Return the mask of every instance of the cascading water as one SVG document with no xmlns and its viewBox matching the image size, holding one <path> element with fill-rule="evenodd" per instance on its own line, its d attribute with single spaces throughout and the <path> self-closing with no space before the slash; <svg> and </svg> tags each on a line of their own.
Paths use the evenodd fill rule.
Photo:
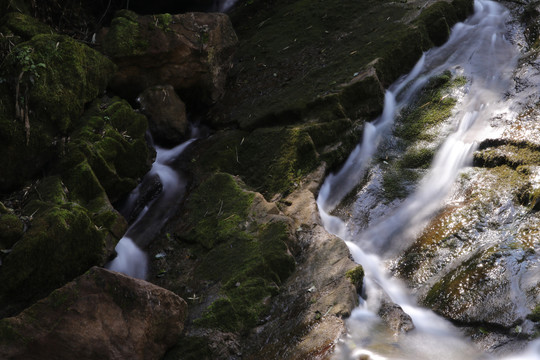
<svg viewBox="0 0 540 360">
<path fill-rule="evenodd" d="M 362 143 L 353 151 L 341 170 L 327 178 L 321 189 L 317 202 L 322 220 L 327 230 L 343 239 L 347 243 L 355 261 L 363 266 L 366 274 L 365 284 L 367 297 L 353 313 L 348 323 L 349 333 L 337 354 L 342 359 L 357 358 L 361 353 L 370 354 L 372 359 L 385 358 L 369 352 L 367 348 L 387 348 L 386 357 L 404 359 L 471 359 L 485 357 L 462 337 L 452 325 L 432 312 L 418 307 L 401 282 L 388 276 L 381 256 L 403 249 L 441 206 L 460 170 L 470 162 L 476 143 L 490 136 L 489 119 L 505 111 L 504 91 L 511 85 L 511 76 L 516 66 L 519 53 L 515 46 L 505 39 L 505 22 L 509 13 L 504 7 L 491 1 L 476 0 L 474 15 L 465 22 L 455 26 L 447 43 L 424 54 L 411 73 L 391 86 L 386 94 L 383 114 L 376 121 L 365 125 Z M 387 136 L 396 116 L 430 77 L 446 70 L 459 71 L 470 80 L 470 86 L 453 117 L 456 122 L 454 131 L 438 150 L 431 168 L 419 185 L 417 190 L 388 215 L 371 220 L 364 229 L 358 230 L 330 213 L 341 201 L 362 179 L 372 157 L 382 139 Z M 416 329 L 398 340 L 391 334 L 384 334 L 377 314 L 381 289 L 413 319 Z M 534 341 L 528 351 L 519 355 L 519 359 L 540 359 L 540 344 Z M 388 351 L 388 347 L 397 347 L 394 352 Z"/>
<path fill-rule="evenodd" d="M 105 266 L 111 270 L 120 272 L 133 277 L 145 279 L 148 267 L 146 253 L 142 250 L 157 234 L 173 212 L 185 192 L 187 181 L 181 174 L 170 166 L 195 139 L 193 138 L 171 149 L 164 149 L 156 146 L 156 159 L 151 168 L 137 188 L 132 191 L 125 207 L 129 214 L 140 196 L 141 188 L 150 182 L 158 182 L 161 188 L 158 195 L 145 205 L 127 231 L 125 235 L 116 246 L 117 257 Z"/>
</svg>

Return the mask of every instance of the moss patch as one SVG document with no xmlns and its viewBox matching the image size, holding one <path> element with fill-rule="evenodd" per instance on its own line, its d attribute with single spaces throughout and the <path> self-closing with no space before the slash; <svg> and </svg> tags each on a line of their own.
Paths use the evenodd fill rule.
<svg viewBox="0 0 540 360">
<path fill-rule="evenodd" d="M 221 298 L 213 302 L 200 319 L 196 321 L 196 325 L 216 328 L 226 331 L 242 332 L 255 326 L 267 307 L 264 300 L 278 293 L 280 284 L 291 274 L 295 267 L 294 260 L 287 250 L 285 243 L 287 239 L 287 226 L 282 223 L 274 223 L 267 226 L 263 226 L 256 235 L 236 239 L 213 250 L 202 263 L 199 270 L 211 278 L 219 277 L 223 285 Z M 215 266 L 219 267 L 221 271 L 216 273 Z"/>
<path fill-rule="evenodd" d="M 198 326 L 216 328 L 226 331 L 242 332 L 254 326 L 267 308 L 267 300 L 278 292 L 280 284 L 294 271 L 295 263 L 286 246 L 289 235 L 288 225 L 282 222 L 275 222 L 265 225 L 259 225 L 250 217 L 254 194 L 243 189 L 239 181 L 227 173 L 216 173 L 207 179 L 190 194 L 186 201 L 183 216 L 184 224 L 175 235 L 191 244 L 190 252 L 197 262 L 194 281 L 198 284 L 204 283 L 219 284 L 219 296 L 194 323 Z"/>
<path fill-rule="evenodd" d="M 308 132 L 300 128 L 262 128 L 254 131 L 245 140 L 239 151 L 240 170 L 246 183 L 258 191 L 262 192 L 265 196 L 270 197 L 277 193 L 288 193 L 293 189 L 295 181 L 299 180 L 301 176 L 307 174 L 314 169 L 317 163 L 317 155 L 314 144 Z"/>
<path fill-rule="evenodd" d="M 253 194 L 244 192 L 230 175 L 223 173 L 217 173 L 204 182 L 191 194 L 186 204 L 187 218 L 187 222 L 196 226 L 187 233 L 185 238 L 190 241 L 196 241 L 206 248 L 211 250 L 216 245 L 231 238 L 239 236 L 243 233 L 242 227 L 246 221 L 249 209 L 253 200 Z"/>
<path fill-rule="evenodd" d="M 345 276 L 348 278 L 355 287 L 358 293 L 362 292 L 364 276 L 364 271 L 363 267 L 360 265 L 346 272 Z"/>
<path fill-rule="evenodd" d="M 143 54 L 149 45 L 140 34 L 141 32 L 138 21 L 138 16 L 134 12 L 127 10 L 121 10 L 116 13 L 116 17 L 112 20 L 110 29 L 103 44 L 105 53 L 113 57 L 123 57 Z"/>
</svg>

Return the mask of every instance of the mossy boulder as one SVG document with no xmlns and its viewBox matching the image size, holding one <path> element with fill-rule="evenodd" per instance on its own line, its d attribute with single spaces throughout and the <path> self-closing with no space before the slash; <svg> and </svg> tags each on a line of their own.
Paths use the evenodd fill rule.
<svg viewBox="0 0 540 360">
<path fill-rule="evenodd" d="M 194 325 L 199 328 L 207 328 L 242 333 L 255 326 L 268 308 L 269 299 L 279 292 L 279 287 L 295 269 L 295 261 L 288 249 L 290 238 L 290 226 L 285 217 L 279 217 L 277 208 L 270 210 L 261 204 L 266 204 L 272 208 L 259 194 L 245 190 L 245 185 L 235 177 L 225 173 L 215 173 L 205 180 L 188 195 L 180 219 L 182 219 L 171 237 L 178 240 L 165 239 L 175 248 L 174 252 L 181 254 L 186 253 L 191 254 L 177 260 L 167 259 L 169 268 L 161 280 L 162 286 L 173 288 L 185 297 L 192 299 Z M 190 266 L 193 270 L 176 272 L 184 266 Z M 178 285 L 177 273 L 182 275 L 181 285 Z M 260 207 L 266 209 L 264 215 L 258 214 Z M 268 215 L 266 211 L 270 211 L 274 215 Z M 205 299 L 199 303 L 199 297 Z"/>
<path fill-rule="evenodd" d="M 47 25 L 30 16 L 17 12 L 9 12 L 0 19 L 0 31 L 5 37 L 10 35 L 20 37 L 21 40 L 26 41 L 39 34 L 50 34 L 54 33 L 53 29 Z"/>
<path fill-rule="evenodd" d="M 214 104 L 223 94 L 228 71 L 232 66 L 232 58 L 238 40 L 227 15 L 216 13 L 193 13 L 172 15 L 166 14 L 140 16 L 131 11 L 123 10 L 117 13 L 101 42 L 103 51 L 113 59 L 119 69 L 111 83 L 111 87 L 124 98 L 133 99 L 146 89 L 152 86 L 170 84 L 179 92 L 182 100 L 195 106 Z"/>
<path fill-rule="evenodd" d="M 19 218 L 19 217 L 13 214 L 0 214 L 0 249 L 9 249 L 20 239 L 23 234 L 24 228 L 24 224 Z"/>
<path fill-rule="evenodd" d="M 134 111 L 126 100 L 104 97 L 93 102 L 80 120 L 80 126 L 71 133 L 71 141 L 64 147 L 65 155 L 59 165 L 59 171 L 66 174 L 66 181 L 73 184 L 82 200 L 89 201 L 93 199 L 92 188 L 84 185 L 89 179 L 85 172 L 88 167 L 97 179 L 99 184 L 105 191 L 109 200 L 114 202 L 131 191 L 137 184 L 139 179 L 149 170 L 151 154 L 145 140 L 145 135 L 148 125 L 146 117 Z M 79 168 L 79 175 L 71 170 Z"/>
<path fill-rule="evenodd" d="M 11 307 L 17 308 L 46 295 L 51 291 L 76 277 L 94 265 L 104 265 L 113 252 L 114 246 L 125 230 L 126 224 L 122 216 L 110 205 L 103 190 L 91 172 L 87 172 L 84 184 L 91 188 L 101 190 L 92 195 L 94 200 L 85 202 L 81 201 L 75 188 L 69 184 L 65 184 L 59 176 L 46 177 L 32 188 L 22 214 L 31 221 L 28 230 L 24 232 L 9 254 L 5 257 L 3 265 L 0 269 L 0 278 L 3 284 L 0 294 L 0 303 L 6 306 L 6 312 L 12 311 Z"/>
<path fill-rule="evenodd" d="M 350 120 L 337 120 L 326 124 L 315 123 L 297 126 L 260 128 L 250 132 L 237 130 L 218 132 L 207 140 L 195 145 L 195 152 L 193 156 L 191 166 L 196 174 L 212 173 L 214 171 L 222 171 L 237 175 L 252 189 L 262 193 L 267 199 L 271 199 L 275 194 L 287 194 L 293 190 L 302 176 L 312 171 L 320 161 L 318 150 L 322 151 L 324 147 L 340 138 L 345 138 L 344 133 L 348 131 Z"/>
<path fill-rule="evenodd" d="M 0 161 L 0 166 L 3 170 L 0 180 L 0 188 L 4 191 L 13 189 L 32 178 L 61 152 L 61 145 L 76 125 L 83 112 L 85 105 L 103 92 L 115 69 L 112 62 L 94 50 L 66 36 L 46 34 L 38 34 L 28 41 L 21 43 L 14 47 L 5 59 L 7 66 L 3 68 L 2 75 L 9 82 L 0 84 L 0 93 L 2 100 L 0 107 L 0 132 L 3 139 L 1 149 L 4 155 Z"/>
<path fill-rule="evenodd" d="M 68 142 L 62 144 L 61 159 L 49 170 L 54 174 L 38 181 L 31 187 L 23 209 L 23 216 L 30 220 L 29 229 L 22 236 L 5 259 L 0 271 L 0 278 L 4 285 L 0 294 L 0 303 L 6 305 L 6 311 L 10 312 L 39 298 L 96 265 L 103 266 L 113 253 L 115 244 L 123 235 L 127 227 L 126 220 L 111 206 L 111 199 L 115 200 L 128 193 L 137 185 L 137 180 L 149 170 L 149 151 L 144 138 L 147 126 L 146 117 L 135 113 L 125 100 L 104 97 L 95 101 L 80 119 Z"/>
</svg>

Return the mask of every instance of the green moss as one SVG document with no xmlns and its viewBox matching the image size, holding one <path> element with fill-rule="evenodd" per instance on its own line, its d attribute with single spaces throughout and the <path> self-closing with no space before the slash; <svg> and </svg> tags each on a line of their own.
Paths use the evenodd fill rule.
<svg viewBox="0 0 540 360">
<path fill-rule="evenodd" d="M 78 176 L 73 172 L 74 168 L 83 166 L 82 162 L 86 161 L 98 182 L 100 187 L 104 189 L 111 201 L 115 201 L 132 190 L 137 184 L 137 180 L 149 170 L 149 160 L 150 154 L 144 138 L 147 127 L 147 121 L 145 117 L 136 113 L 126 101 L 118 98 L 104 98 L 95 101 L 82 118 L 79 127 L 72 133 L 70 145 L 68 144 L 61 168 L 64 173 L 70 173 L 69 177 Z"/>
<path fill-rule="evenodd" d="M 449 89 L 462 85 L 463 79 L 461 78 L 452 79 L 450 72 L 446 72 L 441 75 L 435 77 L 431 79 L 424 89 L 421 96 L 412 106 L 405 110 L 401 120 L 395 130 L 394 134 L 409 143 L 419 140 L 431 140 L 433 136 L 429 134 L 429 130 L 449 118 L 456 103 L 456 100 L 448 95 Z"/>
<path fill-rule="evenodd" d="M 540 305 L 536 305 L 534 309 L 532 310 L 530 314 L 527 315 L 527 319 L 528 319 L 535 322 L 540 322 Z"/>
<path fill-rule="evenodd" d="M 458 22 L 458 18 L 453 4 L 443 1 L 439 1 L 425 9 L 420 15 L 416 21 L 417 26 L 424 27 L 430 39 L 434 45 L 439 46 L 443 44 L 449 37 L 451 26 Z"/>
<path fill-rule="evenodd" d="M 354 268 L 346 272 L 345 276 L 346 276 L 355 287 L 357 290 L 357 292 L 361 292 L 363 287 L 364 274 L 364 270 L 362 266 L 360 265 L 359 265 Z"/>
<path fill-rule="evenodd" d="M 242 237 L 243 231 L 242 227 L 246 220 L 254 195 L 243 191 L 231 175 L 224 173 L 216 173 L 200 185 L 189 197 L 185 206 L 187 212 L 188 222 L 196 226 L 186 235 L 186 239 L 192 241 L 196 241 L 206 248 L 211 249 L 216 245 L 230 238 L 238 237 Z"/>
<path fill-rule="evenodd" d="M 399 162 L 399 167 L 404 168 L 412 169 L 414 168 L 425 169 L 429 168 L 430 165 L 435 153 L 434 149 L 424 148 L 418 149 L 410 149 L 405 153 L 403 157 Z"/>
<path fill-rule="evenodd" d="M 294 184 L 303 175 L 307 174 L 314 169 L 317 163 L 317 154 L 312 140 L 308 133 L 300 128 L 262 128 L 254 131 L 247 137 L 239 150 L 239 156 L 240 170 L 246 183 L 257 191 L 261 191 L 266 197 L 271 197 L 277 193 L 288 193 L 294 188 Z"/>
<path fill-rule="evenodd" d="M 13 55 L 8 56 L 7 61 L 17 67 L 17 54 L 27 50 L 33 63 L 45 65 L 39 70 L 39 76 L 33 76 L 33 80 L 23 77 L 23 81 L 28 91 L 28 96 L 27 100 L 31 109 L 35 109 L 36 116 L 48 122 L 52 129 L 65 134 L 70 127 L 72 122 L 82 114 L 85 104 L 97 97 L 105 88 L 115 69 L 112 62 L 96 51 L 66 36 L 41 34 L 33 37 L 30 41 L 20 44 L 14 48 Z M 32 77 L 32 72 L 27 74 Z M 20 69 L 14 72 L 19 73 Z"/>
<path fill-rule="evenodd" d="M 170 24 L 172 23 L 172 15 L 168 13 L 163 13 L 165 14 L 152 15 L 155 20 L 155 25 L 165 32 L 172 31 L 170 28 Z"/>
<path fill-rule="evenodd" d="M 17 36 L 19 36 L 25 41 L 30 40 L 34 36 L 40 34 L 50 34 L 54 32 L 49 26 L 42 23 L 30 16 L 17 12 L 10 12 L 0 19 L 0 31 L 6 35 L 10 32 Z"/>
<path fill-rule="evenodd" d="M 105 239 L 106 233 L 96 229 L 85 209 L 75 204 L 66 204 L 62 206 L 51 207 L 34 220 L 31 227 L 17 243 L 6 258 L 0 271 L 0 280 L 3 284 L 0 294 L 0 303 L 4 303 L 8 300 L 28 301 L 45 295 L 52 290 L 61 286 L 84 272 L 93 265 L 103 265 L 108 255 L 105 245 Z"/>
<path fill-rule="evenodd" d="M 10 214 L 0 214 L 0 248 L 5 249 L 9 249 L 22 237 L 24 228 L 24 224 L 16 215 Z"/>
<path fill-rule="evenodd" d="M 198 269 L 212 279 L 219 279 L 224 285 L 222 289 L 223 297 L 214 302 L 197 322 L 199 326 L 213 327 L 228 331 L 242 332 L 255 326 L 259 318 L 266 310 L 265 299 L 277 294 L 281 283 L 294 271 L 295 265 L 294 260 L 288 252 L 285 242 L 287 238 L 287 225 L 279 222 L 260 227 L 258 234 L 252 236 L 236 239 L 212 250 Z M 221 271 L 215 272 L 216 265 Z"/>
<path fill-rule="evenodd" d="M 196 270 L 197 276 L 201 281 L 210 281 L 222 283 L 221 298 L 215 301 L 195 323 L 199 326 L 217 328 L 228 331 L 242 332 L 254 326 L 266 308 L 264 300 L 276 294 L 281 283 L 291 274 L 295 267 L 295 263 L 287 248 L 288 234 L 288 225 L 279 222 L 266 225 L 258 225 L 251 223 L 249 216 L 254 194 L 243 190 L 231 175 L 223 173 L 216 173 L 201 184 L 187 199 L 185 206 L 186 232 L 179 234 L 182 239 L 199 242 L 203 248 L 198 251 L 199 264 Z"/>
<path fill-rule="evenodd" d="M 123 57 L 143 54 L 149 45 L 140 35 L 141 31 L 138 21 L 138 17 L 135 13 L 128 10 L 122 10 L 117 12 L 115 18 L 112 20 L 110 29 L 104 40 L 103 45 L 105 53 L 113 57 Z"/>
<path fill-rule="evenodd" d="M 511 143 L 504 142 L 500 143 L 492 143 L 488 140 L 480 146 L 479 151 L 475 152 L 474 157 L 474 166 L 491 167 L 496 167 L 501 165 L 505 165 L 515 169 L 521 166 L 528 165 L 540 165 L 540 147 L 525 142 Z"/>
<path fill-rule="evenodd" d="M 458 315 L 467 309 L 470 305 L 476 301 L 481 301 L 481 294 L 487 289 L 478 289 L 478 291 L 464 293 L 463 289 L 469 289 L 478 284 L 486 284 L 485 279 L 489 277 L 489 273 L 500 256 L 497 252 L 497 248 L 493 247 L 482 252 L 476 254 L 458 267 L 447 274 L 439 281 L 432 286 L 423 300 L 423 304 L 430 307 L 440 314 L 448 316 L 454 316 Z"/>
</svg>

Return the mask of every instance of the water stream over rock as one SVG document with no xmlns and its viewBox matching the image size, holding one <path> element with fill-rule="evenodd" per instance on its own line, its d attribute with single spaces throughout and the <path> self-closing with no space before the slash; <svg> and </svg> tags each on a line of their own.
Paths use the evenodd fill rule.
<svg viewBox="0 0 540 360">
<path fill-rule="evenodd" d="M 362 353 L 374 359 L 382 358 L 403 359 L 478 359 L 486 357 L 451 324 L 431 311 L 418 306 L 404 283 L 389 275 L 386 262 L 409 246 L 448 199 L 456 178 L 464 167 L 472 163 L 473 154 L 479 143 L 495 135 L 493 119 L 516 117 L 511 105 L 518 99 L 508 97 L 507 89 L 513 88 L 513 75 L 518 64 L 519 50 L 508 36 L 509 11 L 499 4 L 484 0 L 476 0 L 475 13 L 466 22 L 455 25 L 447 43 L 424 54 L 411 73 L 391 86 L 386 93 L 384 111 L 380 118 L 365 125 L 362 143 L 355 149 L 339 172 L 328 177 L 322 187 L 317 201 L 321 217 L 327 230 L 345 240 L 356 262 L 362 265 L 366 273 L 365 288 L 366 298 L 353 313 L 348 323 L 349 332 L 338 352 L 338 358 L 357 359 Z M 372 165 L 372 158 L 379 147 L 390 137 L 394 120 L 431 78 L 447 70 L 467 78 L 467 83 L 450 119 L 449 127 L 453 129 L 439 146 L 430 168 L 412 193 L 406 199 L 387 204 L 369 192 L 369 182 L 377 178 L 377 165 Z M 416 330 L 400 335 L 389 331 L 383 327 L 377 313 L 383 292 L 410 314 Z M 332 213 L 347 194 L 367 178 L 368 184 L 359 191 L 351 212 L 363 211 L 365 216 L 353 216 L 346 222 Z M 526 350 L 506 359 L 540 359 L 540 343 L 536 341 Z"/>
<path fill-rule="evenodd" d="M 146 174 L 141 183 L 133 190 L 124 206 L 123 211 L 127 218 L 132 218 L 135 212 L 135 219 L 131 224 L 126 233 L 116 246 L 117 257 L 107 264 L 106 269 L 117 271 L 136 278 L 145 279 L 148 267 L 148 260 L 143 250 L 162 228 L 177 207 L 184 195 L 187 184 L 186 178 L 170 166 L 196 138 L 192 138 L 171 149 L 166 149 L 156 146 L 156 158 L 150 171 Z M 148 188 L 153 188 L 150 198 L 145 199 L 143 191 L 148 192 Z"/>
</svg>

